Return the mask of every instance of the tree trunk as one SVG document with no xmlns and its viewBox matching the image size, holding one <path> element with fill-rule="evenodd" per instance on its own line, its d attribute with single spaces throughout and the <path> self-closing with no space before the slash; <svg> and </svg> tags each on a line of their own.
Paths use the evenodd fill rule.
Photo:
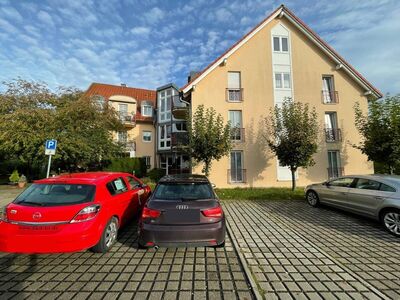
<svg viewBox="0 0 400 300">
<path fill-rule="evenodd" d="M 204 172 L 206 177 L 207 177 L 209 176 L 210 166 L 211 161 L 207 160 L 203 163 L 205 164 L 204 167 Z"/>
<path fill-rule="evenodd" d="M 292 181 L 292 191 L 294 191 L 296 187 L 296 180 L 295 176 L 296 168 L 291 168 L 290 171 L 291 169 Z"/>
</svg>

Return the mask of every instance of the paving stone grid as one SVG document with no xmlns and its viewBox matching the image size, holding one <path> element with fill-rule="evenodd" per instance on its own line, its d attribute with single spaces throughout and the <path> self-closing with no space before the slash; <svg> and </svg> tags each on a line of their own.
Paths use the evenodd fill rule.
<svg viewBox="0 0 400 300">
<path fill-rule="evenodd" d="M 312 208 L 302 201 L 224 201 L 228 221 L 232 230 L 233 238 L 237 241 L 261 293 L 267 299 L 400 299 L 400 274 L 399 239 L 384 231 L 377 222 L 329 208 Z"/>
<path fill-rule="evenodd" d="M 132 224 L 121 231 L 118 242 L 108 254 L 94 254 L 88 251 L 70 254 L 36 255 L 20 255 L 0 254 L 0 299 L 108 299 L 254 299 L 253 295 L 236 252 L 227 236 L 226 247 L 217 249 L 201 247 L 195 248 L 165 248 L 145 250 L 137 249 L 137 242 L 136 225 Z"/>
</svg>

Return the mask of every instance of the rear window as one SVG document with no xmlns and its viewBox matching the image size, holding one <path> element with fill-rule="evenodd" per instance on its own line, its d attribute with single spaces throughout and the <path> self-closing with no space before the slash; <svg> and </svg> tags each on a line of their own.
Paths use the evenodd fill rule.
<svg viewBox="0 0 400 300">
<path fill-rule="evenodd" d="M 20 204 L 40 206 L 52 206 L 76 204 L 84 203 L 93 201 L 96 188 L 94 185 L 75 184 L 33 184 L 28 188 L 14 200 L 14 204 Z"/>
<path fill-rule="evenodd" d="M 210 185 L 207 183 L 162 183 L 157 185 L 157 187 L 154 193 L 154 199 L 173 200 L 192 200 L 209 199 L 213 199 L 214 195 Z"/>
</svg>

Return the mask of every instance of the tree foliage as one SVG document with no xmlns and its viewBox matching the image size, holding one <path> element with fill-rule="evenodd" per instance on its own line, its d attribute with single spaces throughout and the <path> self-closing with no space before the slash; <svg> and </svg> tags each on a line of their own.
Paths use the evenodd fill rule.
<svg viewBox="0 0 400 300">
<path fill-rule="evenodd" d="M 118 119 L 115 111 L 107 107 L 100 109 L 92 99 L 84 97 L 82 92 L 76 89 L 68 88 L 60 88 L 52 92 L 45 83 L 31 82 L 18 79 L 13 81 L 4 83 L 5 91 L 0 94 L 0 152 L 4 155 L 4 159 L 17 159 L 27 164 L 30 170 L 33 165 L 45 165 L 44 144 L 46 139 L 58 139 L 57 153 L 54 157 L 54 163 L 62 169 L 72 171 L 78 168 L 87 168 L 104 160 L 122 149 L 112 141 L 112 130 L 122 130 L 122 125 Z"/>
<path fill-rule="evenodd" d="M 384 166 L 387 173 L 393 173 L 393 169 L 400 166 L 400 95 L 395 96 L 389 96 L 384 99 L 369 102 L 369 109 L 368 113 L 364 113 L 357 102 L 355 106 L 355 115 L 356 127 L 362 137 L 362 142 L 353 146 L 361 150 L 363 154 L 367 155 L 368 159 Z"/>
<path fill-rule="evenodd" d="M 212 160 L 218 160 L 229 153 L 231 146 L 230 134 L 231 130 L 229 122 L 225 125 L 221 114 L 217 114 L 214 108 L 205 108 L 204 105 L 199 105 L 193 115 L 188 114 L 187 119 L 187 124 L 189 139 L 188 154 L 195 162 L 204 164 L 202 172 L 203 172 L 208 176 L 211 168 Z"/>
<path fill-rule="evenodd" d="M 309 105 L 298 102 L 295 102 L 290 99 L 286 99 L 281 106 L 276 105 L 270 112 L 269 116 L 265 119 L 266 129 L 267 134 L 266 139 L 268 145 L 272 151 L 277 157 L 282 166 L 288 166 L 292 174 L 292 190 L 296 188 L 295 173 L 299 167 L 305 168 L 314 165 L 313 154 L 317 153 L 318 145 L 318 137 L 319 129 L 318 116 L 314 108 L 310 109 Z"/>
</svg>

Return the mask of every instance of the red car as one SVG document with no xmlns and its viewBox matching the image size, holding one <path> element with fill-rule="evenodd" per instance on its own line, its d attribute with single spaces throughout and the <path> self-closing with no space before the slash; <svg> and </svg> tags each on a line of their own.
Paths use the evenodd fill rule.
<svg viewBox="0 0 400 300">
<path fill-rule="evenodd" d="M 84 173 L 70 174 L 36 181 L 0 212 L 0 251 L 16 253 L 48 253 L 73 252 L 91 248 L 90 249 L 95 252 L 105 253 L 112 247 L 117 238 L 118 229 L 136 216 L 140 212 L 151 192 L 150 188 L 142 183 L 139 179 L 127 173 L 95 172 L 91 173 Z"/>
</svg>

